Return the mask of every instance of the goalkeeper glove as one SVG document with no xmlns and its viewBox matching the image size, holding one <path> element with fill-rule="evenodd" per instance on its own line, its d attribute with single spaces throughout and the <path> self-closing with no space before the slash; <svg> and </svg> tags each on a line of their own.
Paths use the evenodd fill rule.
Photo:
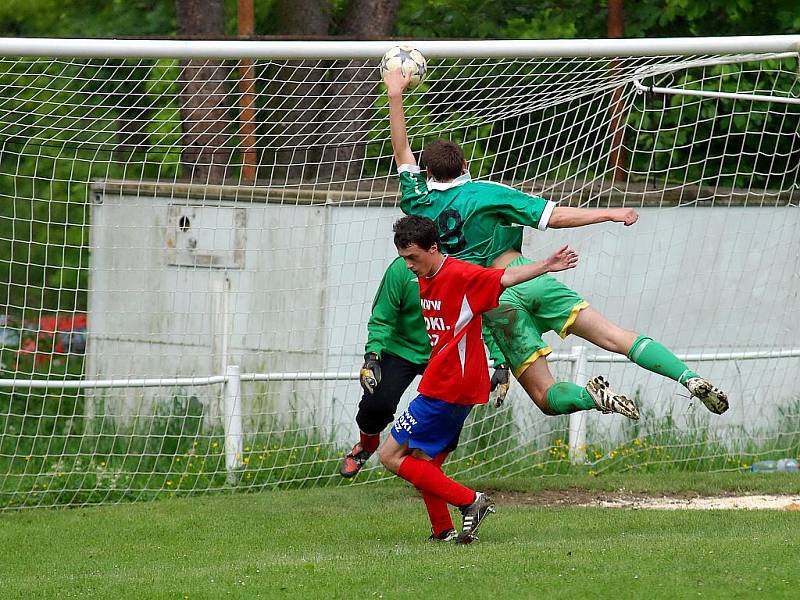
<svg viewBox="0 0 800 600">
<path fill-rule="evenodd" d="M 495 399 L 495 406 L 499 408 L 503 404 L 509 389 L 510 383 L 510 372 L 508 367 L 501 364 L 496 367 L 490 381 L 491 387 L 491 392 L 496 390 Z"/>
<path fill-rule="evenodd" d="M 381 366 L 377 354 L 371 352 L 364 355 L 364 363 L 360 371 L 360 384 L 366 393 L 373 394 L 377 385 L 381 379 Z"/>
</svg>

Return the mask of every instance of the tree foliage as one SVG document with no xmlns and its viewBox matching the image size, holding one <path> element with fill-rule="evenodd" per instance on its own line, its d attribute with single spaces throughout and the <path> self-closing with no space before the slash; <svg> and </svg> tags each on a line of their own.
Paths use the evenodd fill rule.
<svg viewBox="0 0 800 600">
<path fill-rule="evenodd" d="M 140 36 L 165 36 L 175 34 L 175 0 L 4 0 L 0 5 L 0 31 L 4 37 L 59 37 L 86 38 Z"/>
<path fill-rule="evenodd" d="M 406 38 L 520 38 L 537 39 L 606 37 L 607 3 L 601 0 L 401 0 L 393 34 Z M 87 37 L 170 36 L 176 33 L 175 0 L 5 0 L 0 5 L 0 31 L 4 37 Z M 628 1 L 624 7 L 626 37 L 663 37 L 729 35 L 767 35 L 795 33 L 800 30 L 800 13 L 795 0 L 656 0 L 649 2 Z M 256 30 L 257 35 L 273 35 L 285 31 L 280 17 L 282 0 L 255 0 Z M 356 0 L 302 0 L 327 8 L 330 21 L 327 33 L 333 36 L 344 33 L 348 19 L 354 9 L 365 13 Z M 225 0 L 226 33 L 232 37 L 236 31 L 236 0 Z"/>
</svg>

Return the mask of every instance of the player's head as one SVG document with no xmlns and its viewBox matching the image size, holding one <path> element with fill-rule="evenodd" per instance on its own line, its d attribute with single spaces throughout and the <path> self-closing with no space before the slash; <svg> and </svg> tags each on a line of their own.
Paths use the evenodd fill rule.
<svg viewBox="0 0 800 600">
<path fill-rule="evenodd" d="M 407 267 L 417 275 L 426 276 L 433 274 L 441 264 L 442 256 L 439 250 L 439 238 L 435 223 L 426 217 L 412 215 L 404 217 L 395 222 L 393 227 L 394 235 L 394 242 L 399 254 L 405 261 Z"/>
<path fill-rule="evenodd" d="M 458 144 L 445 140 L 437 140 L 427 145 L 423 151 L 419 167 L 426 170 L 429 177 L 441 182 L 451 181 L 466 172 L 467 166 L 462 148 Z"/>
</svg>

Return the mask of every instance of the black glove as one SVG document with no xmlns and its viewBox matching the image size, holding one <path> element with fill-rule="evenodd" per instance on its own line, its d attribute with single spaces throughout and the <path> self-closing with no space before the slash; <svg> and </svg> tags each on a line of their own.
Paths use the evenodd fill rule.
<svg viewBox="0 0 800 600">
<path fill-rule="evenodd" d="M 509 389 L 510 383 L 510 372 L 508 367 L 502 364 L 496 366 L 490 382 L 491 386 L 491 392 L 496 390 L 495 399 L 495 406 L 499 408 L 503 404 Z"/>
<path fill-rule="evenodd" d="M 364 357 L 364 363 L 360 371 L 360 384 L 366 393 L 373 394 L 377 386 L 381 379 L 381 366 L 379 360 L 378 355 L 374 353 L 367 353 Z"/>
</svg>

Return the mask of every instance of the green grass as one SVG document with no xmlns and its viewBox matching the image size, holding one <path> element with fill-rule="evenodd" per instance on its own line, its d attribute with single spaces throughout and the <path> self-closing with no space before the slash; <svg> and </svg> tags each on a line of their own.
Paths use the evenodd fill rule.
<svg viewBox="0 0 800 600">
<path fill-rule="evenodd" d="M 468 547 L 426 543 L 427 522 L 421 502 L 405 483 L 391 483 L 372 486 L 276 491 L 66 510 L 26 510 L 0 514 L 0 543 L 6 551 L 0 565 L 2 598 L 429 598 L 563 598 L 796 597 L 799 513 L 771 511 L 668 511 L 498 506 L 498 513 L 487 520 L 478 543 Z M 760 490 L 798 488 L 798 480 L 788 476 L 757 477 L 742 475 L 616 475 L 612 477 L 548 478 L 512 482 L 511 489 L 537 489 L 578 485 L 595 489 L 739 491 L 757 482 Z"/>
</svg>

